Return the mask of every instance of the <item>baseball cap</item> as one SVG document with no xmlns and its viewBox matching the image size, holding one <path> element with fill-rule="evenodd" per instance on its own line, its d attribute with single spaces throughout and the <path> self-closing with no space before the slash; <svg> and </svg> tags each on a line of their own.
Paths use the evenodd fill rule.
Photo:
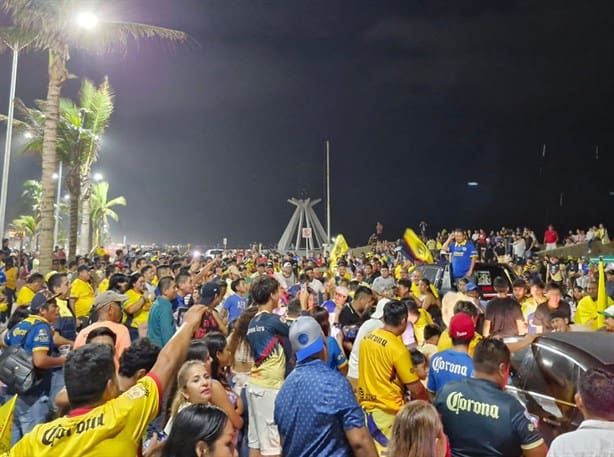
<svg viewBox="0 0 614 457">
<path fill-rule="evenodd" d="M 113 290 L 107 290 L 97 295 L 93 303 L 93 310 L 98 311 L 107 305 L 114 302 L 121 303 L 128 299 L 128 296 L 124 294 L 121 294 Z"/>
<path fill-rule="evenodd" d="M 452 338 L 466 340 L 470 340 L 474 337 L 475 333 L 475 325 L 473 321 L 470 316 L 464 313 L 457 313 L 451 318 L 449 328 L 449 333 Z"/>
<path fill-rule="evenodd" d="M 292 268 L 292 264 L 290 262 L 286 262 L 283 264 L 283 268 Z"/>
<path fill-rule="evenodd" d="M 207 305 L 211 303 L 215 297 L 220 291 L 220 287 L 218 283 L 214 281 L 204 284 L 201 289 L 201 293 L 200 304 Z"/>
<path fill-rule="evenodd" d="M 614 272 L 614 263 L 608 263 L 606 266 L 605 271 L 608 272 Z"/>
<path fill-rule="evenodd" d="M 467 291 L 471 291 L 478 290 L 478 288 L 474 281 L 469 281 L 466 285 L 465 290 Z"/>
<path fill-rule="evenodd" d="M 265 265 L 265 267 L 269 268 L 273 268 L 274 266 L 273 262 L 267 262 Z"/>
<path fill-rule="evenodd" d="M 292 348 L 296 355 L 297 362 L 301 362 L 310 356 L 322 351 L 324 347 L 324 341 L 321 327 L 313 317 L 307 316 L 301 316 L 290 326 L 289 337 Z"/>
<path fill-rule="evenodd" d="M 371 315 L 370 317 L 374 319 L 381 319 L 383 316 L 384 312 L 384 308 L 387 303 L 392 301 L 386 298 L 382 298 L 377 302 L 376 309 Z"/>
<path fill-rule="evenodd" d="M 45 291 L 43 292 L 39 292 L 34 295 L 30 304 L 29 308 L 31 312 L 37 314 L 41 308 L 47 307 L 49 303 L 54 301 L 60 294 L 51 295 L 49 291 Z"/>
<path fill-rule="evenodd" d="M 603 311 L 599 311 L 599 314 L 601 314 L 605 316 L 607 318 L 614 318 L 614 305 L 611 305 Z"/>
<path fill-rule="evenodd" d="M 79 273 L 83 271 L 87 271 L 91 270 L 91 267 L 88 265 L 82 265 L 77 268 L 77 272 Z"/>
</svg>

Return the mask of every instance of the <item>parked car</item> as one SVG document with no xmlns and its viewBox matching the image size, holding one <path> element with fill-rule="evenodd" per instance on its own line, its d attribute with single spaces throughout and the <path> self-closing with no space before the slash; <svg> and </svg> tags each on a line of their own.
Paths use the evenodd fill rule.
<svg viewBox="0 0 614 457">
<path fill-rule="evenodd" d="M 477 262 L 474 268 L 474 274 L 475 282 L 479 289 L 482 299 L 488 300 L 496 296 L 493 285 L 494 279 L 499 276 L 504 278 L 508 283 L 510 294 L 512 289 L 512 284 L 518 277 L 512 268 L 506 264 L 492 264 Z M 451 281 L 449 265 L 444 266 L 436 264 L 427 264 L 416 267 L 416 269 L 422 271 L 425 277 L 439 290 L 442 295 L 451 290 L 456 290 Z"/>
<path fill-rule="evenodd" d="M 582 414 L 575 405 L 574 397 L 579 375 L 590 368 L 605 368 L 614 372 L 614 335 L 598 332 L 570 332 L 566 333 L 552 333 L 541 336 L 529 346 L 512 354 L 512 365 L 510 383 L 506 390 L 524 404 L 548 443 L 561 434 L 576 429 L 583 420 Z"/>
</svg>

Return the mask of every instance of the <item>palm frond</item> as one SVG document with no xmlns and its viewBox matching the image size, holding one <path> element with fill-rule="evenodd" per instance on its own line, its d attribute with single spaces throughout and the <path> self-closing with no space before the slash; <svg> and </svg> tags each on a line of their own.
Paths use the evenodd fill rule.
<svg viewBox="0 0 614 457">
<path fill-rule="evenodd" d="M 172 46 L 176 44 L 196 43 L 196 41 L 183 31 L 147 24 L 130 22 L 113 21 L 109 22 L 101 22 L 95 31 L 79 30 L 75 30 L 75 35 L 71 40 L 75 45 L 87 50 L 98 53 L 107 53 L 115 51 L 122 53 L 126 52 L 130 42 L 133 41 L 138 45 L 141 40 L 146 39 L 158 39 L 170 43 Z"/>
<path fill-rule="evenodd" d="M 20 51 L 35 41 L 37 36 L 36 32 L 22 29 L 15 27 L 2 27 L 0 30 L 0 54 L 8 49 L 16 49 Z"/>
</svg>

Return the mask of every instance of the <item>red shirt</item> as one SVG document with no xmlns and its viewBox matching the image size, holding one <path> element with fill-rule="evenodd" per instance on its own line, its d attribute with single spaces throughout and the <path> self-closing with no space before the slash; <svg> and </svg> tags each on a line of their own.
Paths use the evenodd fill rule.
<svg viewBox="0 0 614 457">
<path fill-rule="evenodd" d="M 554 230 L 546 230 L 544 235 L 544 239 L 545 243 L 549 244 L 552 243 L 556 243 L 558 239 L 558 233 Z"/>
</svg>

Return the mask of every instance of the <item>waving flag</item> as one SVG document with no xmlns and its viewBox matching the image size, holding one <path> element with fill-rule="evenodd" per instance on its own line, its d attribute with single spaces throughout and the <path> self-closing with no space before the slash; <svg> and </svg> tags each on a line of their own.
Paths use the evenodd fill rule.
<svg viewBox="0 0 614 457">
<path fill-rule="evenodd" d="M 339 234 L 335 239 L 332 249 L 330 253 L 330 263 L 329 267 L 331 271 L 335 270 L 338 260 L 349 251 L 349 247 L 343 235 Z"/>
<path fill-rule="evenodd" d="M 417 260 L 424 263 L 432 264 L 434 261 L 431 252 L 427 247 L 411 228 L 407 228 L 402 239 L 401 244 L 402 252 L 408 257 L 413 260 Z"/>
<path fill-rule="evenodd" d="M 0 453 L 8 453 L 11 443 L 11 432 L 13 421 L 13 417 L 17 396 L 16 395 L 0 407 Z"/>
<path fill-rule="evenodd" d="M 597 307 L 598 314 L 597 321 L 597 328 L 602 328 L 605 324 L 605 318 L 603 314 L 601 314 L 606 308 L 608 303 L 608 299 L 606 291 L 604 267 L 603 257 L 600 257 L 598 267 L 598 284 Z"/>
</svg>

